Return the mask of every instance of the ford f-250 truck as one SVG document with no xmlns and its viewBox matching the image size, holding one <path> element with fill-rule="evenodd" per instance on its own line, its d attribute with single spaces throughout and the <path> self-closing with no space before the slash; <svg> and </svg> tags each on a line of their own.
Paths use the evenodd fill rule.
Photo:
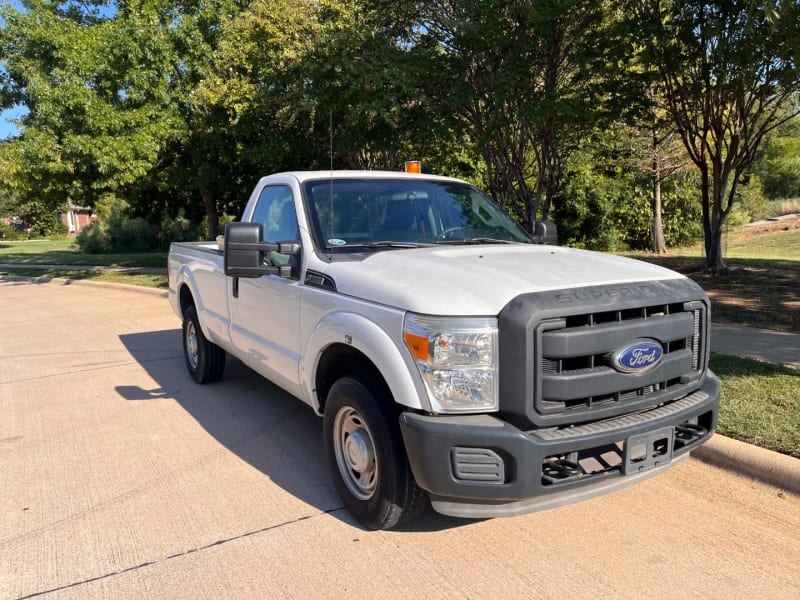
<svg viewBox="0 0 800 600">
<path fill-rule="evenodd" d="M 323 441 L 332 478 L 347 509 L 367 528 L 388 528 L 416 517 L 429 500 L 435 510 L 446 515 L 479 518 L 516 515 L 585 499 L 633 484 L 675 465 L 712 435 L 718 416 L 719 381 L 709 369 L 709 299 L 695 283 L 677 273 L 638 261 L 554 245 L 554 225 L 539 223 L 532 237 L 475 187 L 453 178 L 386 172 L 286 172 L 261 179 L 251 195 L 241 222 L 229 224 L 219 243 L 173 243 L 169 255 L 169 299 L 181 319 L 185 361 L 191 377 L 200 384 L 219 380 L 227 352 L 311 407 L 323 418 Z"/>
</svg>

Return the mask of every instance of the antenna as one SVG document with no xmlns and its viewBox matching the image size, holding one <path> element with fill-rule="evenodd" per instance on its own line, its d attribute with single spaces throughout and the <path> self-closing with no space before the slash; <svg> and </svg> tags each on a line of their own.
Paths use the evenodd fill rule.
<svg viewBox="0 0 800 600">
<path fill-rule="evenodd" d="M 329 111 L 329 157 L 330 161 L 329 182 L 329 227 L 328 238 L 332 237 L 334 222 L 333 199 L 333 120 L 332 107 Z M 328 252 L 332 254 L 332 249 Z"/>
</svg>

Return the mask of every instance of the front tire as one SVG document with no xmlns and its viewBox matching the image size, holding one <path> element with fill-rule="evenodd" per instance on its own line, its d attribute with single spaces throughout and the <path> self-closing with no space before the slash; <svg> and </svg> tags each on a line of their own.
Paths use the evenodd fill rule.
<svg viewBox="0 0 800 600">
<path fill-rule="evenodd" d="M 182 332 L 184 357 L 188 371 L 193 380 L 199 384 L 203 384 L 215 382 L 221 378 L 225 364 L 226 354 L 223 349 L 206 339 L 200 326 L 195 306 L 191 304 L 184 312 Z"/>
<path fill-rule="evenodd" d="M 324 413 L 324 441 L 331 474 L 336 488 L 346 507 L 359 522 L 370 529 L 388 529 L 418 516 L 425 507 L 427 496 L 417 485 L 410 470 L 393 402 L 386 392 L 382 393 L 381 386 L 345 376 L 334 383 L 329 392 Z"/>
</svg>

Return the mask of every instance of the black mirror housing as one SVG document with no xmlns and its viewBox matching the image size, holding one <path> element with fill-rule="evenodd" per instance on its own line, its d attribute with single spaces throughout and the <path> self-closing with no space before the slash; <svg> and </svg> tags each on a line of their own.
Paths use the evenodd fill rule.
<svg viewBox="0 0 800 600">
<path fill-rule="evenodd" d="M 224 271 L 227 276 L 253 278 L 265 275 L 277 275 L 288 278 L 292 277 L 293 271 L 293 264 L 275 265 L 267 257 L 265 261 L 265 253 L 276 252 L 290 255 L 295 259 L 300 256 L 301 246 L 295 242 L 270 243 L 262 242 L 263 226 L 259 223 L 246 223 L 235 222 L 226 224 L 224 240 Z M 296 259 L 289 262 L 296 263 Z"/>
</svg>

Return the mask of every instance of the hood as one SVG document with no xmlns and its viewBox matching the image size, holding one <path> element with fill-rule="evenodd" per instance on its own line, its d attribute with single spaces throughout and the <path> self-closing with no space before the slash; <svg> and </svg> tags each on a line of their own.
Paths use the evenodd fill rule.
<svg viewBox="0 0 800 600">
<path fill-rule="evenodd" d="M 393 307 L 423 314 L 457 316 L 484 316 L 497 315 L 505 305 L 518 295 L 535 292 L 599 285 L 683 278 L 676 272 L 640 261 L 607 254 L 553 246 L 531 245 L 477 245 L 468 246 L 381 250 L 373 253 L 362 260 L 333 262 L 320 269 L 335 280 L 338 292 Z"/>
</svg>

